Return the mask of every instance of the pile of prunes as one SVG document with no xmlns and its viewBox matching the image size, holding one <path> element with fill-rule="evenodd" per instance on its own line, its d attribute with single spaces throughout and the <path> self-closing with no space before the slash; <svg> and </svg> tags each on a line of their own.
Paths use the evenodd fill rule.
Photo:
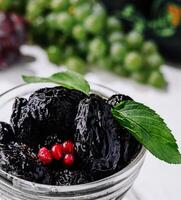
<svg viewBox="0 0 181 200">
<path fill-rule="evenodd" d="M 96 94 L 87 95 L 77 90 L 69 89 L 62 87 L 55 87 L 53 88 L 44 88 L 34 92 L 28 99 L 17 97 L 14 103 L 10 123 L 0 122 L 0 168 L 4 171 L 20 178 L 37 183 L 53 185 L 70 185 L 83 184 L 101 179 L 111 175 L 119 171 L 129 164 L 138 154 L 141 148 L 141 144 L 124 128 L 113 118 L 111 111 L 112 107 L 123 100 L 130 100 L 131 98 L 127 96 L 119 94 L 106 99 Z M 71 141 L 75 148 L 73 165 L 69 166 L 64 165 L 61 161 L 54 160 L 50 163 L 46 164 L 39 159 L 38 153 L 41 148 L 51 149 L 53 145 L 62 143 L 65 141 Z"/>
</svg>

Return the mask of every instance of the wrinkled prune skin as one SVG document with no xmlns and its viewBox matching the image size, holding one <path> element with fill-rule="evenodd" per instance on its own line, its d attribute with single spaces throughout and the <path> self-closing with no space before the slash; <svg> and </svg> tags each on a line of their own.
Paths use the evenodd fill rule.
<svg viewBox="0 0 181 200">
<path fill-rule="evenodd" d="M 39 149 L 42 147 L 48 147 L 46 148 L 51 149 L 53 145 L 57 144 L 61 144 L 62 142 L 62 140 L 55 134 L 53 135 L 47 136 L 47 139 L 46 137 L 42 144 L 39 145 Z"/>
<path fill-rule="evenodd" d="M 50 183 L 50 177 L 48 172 L 46 169 L 38 160 L 35 153 L 28 146 L 24 144 L 20 144 L 13 142 L 11 142 L 7 145 L 0 145 L 0 167 L 6 172 L 19 177 L 30 181 L 42 183 L 46 184 Z"/>
<path fill-rule="evenodd" d="M 94 181 L 93 180 L 89 174 L 85 171 L 81 170 L 70 170 L 66 169 L 55 173 L 54 178 L 54 185 L 60 186 L 63 185 L 73 185 L 84 184 L 90 182 Z"/>
<path fill-rule="evenodd" d="M 77 152 L 81 160 L 91 172 L 91 173 L 95 174 L 95 178 L 99 178 L 100 175 L 104 177 L 105 176 L 116 169 L 118 162 L 120 158 L 120 140 L 117 128 L 117 122 L 113 118 L 111 112 L 111 106 L 106 103 L 105 100 L 98 96 L 93 94 L 80 102 L 77 114 L 75 121 L 76 128 L 76 132 L 74 135 L 74 140 Z"/>
<path fill-rule="evenodd" d="M 7 145 L 1 145 L 0 148 L 0 165 L 5 171 L 9 173 L 15 174 L 17 173 L 18 175 L 23 173 L 23 169 L 24 170 L 28 169 L 31 164 L 31 160 L 33 163 L 33 160 L 36 161 L 36 155 L 32 153 L 30 149 L 25 145 L 12 142 Z"/>
<path fill-rule="evenodd" d="M 10 118 L 11 125 L 12 127 L 14 132 L 18 134 L 18 135 L 25 130 L 21 130 L 25 127 L 27 127 L 28 122 L 26 123 L 24 122 L 27 117 L 28 119 L 28 114 L 26 113 L 28 113 L 26 109 L 27 100 L 24 98 L 19 98 L 17 97 L 14 102 L 12 110 L 11 119 Z"/>
<path fill-rule="evenodd" d="M 120 162 L 119 160 L 120 166 L 119 164 L 117 169 L 119 170 L 123 168 L 129 164 L 137 155 L 141 149 L 142 146 L 126 129 L 122 128 L 122 131 L 123 129 L 121 136 L 120 141 L 122 145 L 121 146 L 121 153 Z"/>
<path fill-rule="evenodd" d="M 77 112 L 79 101 L 86 97 L 86 95 L 80 91 L 67 89 L 63 87 L 55 87 L 53 88 L 44 88 L 37 91 L 32 95 L 30 97 L 28 102 L 28 106 L 32 117 L 36 122 L 40 130 L 38 131 L 43 132 L 45 138 L 49 135 L 54 134 L 56 133 L 58 137 L 63 140 L 73 138 L 74 130 L 74 123 L 73 123 Z"/>
<path fill-rule="evenodd" d="M 33 170 L 31 169 L 28 173 L 27 177 L 24 177 L 24 179 L 27 179 L 28 176 L 28 180 L 34 182 L 44 184 L 51 185 L 52 183 L 52 177 L 51 173 L 50 173 L 48 168 L 41 163 L 37 163 L 37 164 L 33 166 Z"/>
<path fill-rule="evenodd" d="M 132 100 L 133 99 L 129 97 L 129 96 L 121 94 L 117 94 L 112 96 L 107 100 L 107 103 L 113 107 L 117 104 L 121 102 L 122 101 Z"/>
<path fill-rule="evenodd" d="M 64 140 L 73 138 L 74 130 L 75 130 L 73 122 L 77 112 L 79 101 L 86 97 L 84 93 L 74 90 L 67 89 L 63 87 L 55 87 L 53 88 L 44 88 L 37 91 L 33 93 L 30 97 L 28 101 L 23 98 L 16 98 L 13 107 L 13 112 L 11 118 L 11 124 L 14 132 L 18 141 L 35 147 L 39 144 L 42 144 L 45 139 L 49 136 L 56 134 L 59 139 Z"/>
<path fill-rule="evenodd" d="M 13 140 L 14 140 L 14 135 L 13 131 L 11 127 L 8 123 L 2 122 L 0 122 L 0 144 L 4 144 L 9 142 Z"/>
<path fill-rule="evenodd" d="M 16 137 L 16 139 L 19 143 L 20 142 L 34 146 L 36 145 L 41 137 L 41 136 L 35 122 L 32 118 L 31 115 L 30 110 L 27 104 L 28 104 L 28 101 L 24 98 L 16 98 L 14 103 L 13 105 L 13 109 L 10 121 L 11 123 L 12 128 Z"/>
</svg>

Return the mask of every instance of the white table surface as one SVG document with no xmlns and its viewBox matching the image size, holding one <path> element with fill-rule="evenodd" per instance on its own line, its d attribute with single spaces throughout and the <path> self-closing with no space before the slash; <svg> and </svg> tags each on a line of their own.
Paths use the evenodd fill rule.
<svg viewBox="0 0 181 200">
<path fill-rule="evenodd" d="M 101 71 L 95 71 L 89 72 L 86 76 L 87 80 L 102 84 L 111 88 L 121 93 L 129 95 L 136 100 L 142 102 L 156 110 L 165 120 L 168 125 L 173 131 L 179 145 L 181 148 L 181 65 L 178 69 L 168 66 L 164 66 L 163 69 L 169 83 L 169 86 L 166 92 L 155 90 L 155 89 L 139 85 L 132 81 Z M 148 153 L 143 167 L 139 176 L 134 184 L 133 191 L 138 200 L 181 200 L 181 165 L 170 165 L 158 160 L 149 153 Z M 21 49 L 24 54 L 29 55 L 24 61 L 17 65 L 4 71 L 0 71 L 0 93 L 1 93 L 9 89 L 22 83 L 21 76 L 23 74 L 37 75 L 46 76 L 51 74 L 60 70 L 61 69 L 49 63 L 45 53 L 40 48 L 36 47 L 25 46 Z M 33 61 L 32 56 L 36 59 Z"/>
</svg>

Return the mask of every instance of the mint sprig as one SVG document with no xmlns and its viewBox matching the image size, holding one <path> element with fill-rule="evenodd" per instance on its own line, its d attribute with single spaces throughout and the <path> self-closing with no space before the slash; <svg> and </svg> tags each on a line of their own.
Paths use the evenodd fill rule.
<svg viewBox="0 0 181 200">
<path fill-rule="evenodd" d="M 75 89 L 80 91 L 86 94 L 89 94 L 90 90 L 90 86 L 88 82 L 85 80 L 83 76 L 75 72 L 71 71 L 66 71 L 62 72 L 59 72 L 54 74 L 49 77 L 45 78 L 46 77 L 28 76 L 24 75 L 22 76 L 23 80 L 27 83 L 39 83 L 44 82 L 48 83 L 48 82 L 57 84 L 61 86 L 63 86 L 69 89 Z"/>
<path fill-rule="evenodd" d="M 142 144 L 155 156 L 161 160 L 170 163 L 177 164 L 181 164 L 181 155 L 178 150 L 178 145 L 177 147 L 176 141 L 170 130 L 165 123 L 161 117 L 152 110 L 146 106 L 140 103 L 134 101 L 128 100 L 130 101 L 125 101 L 121 102 L 112 109 L 112 113 L 116 120 L 124 127 Z"/>
</svg>

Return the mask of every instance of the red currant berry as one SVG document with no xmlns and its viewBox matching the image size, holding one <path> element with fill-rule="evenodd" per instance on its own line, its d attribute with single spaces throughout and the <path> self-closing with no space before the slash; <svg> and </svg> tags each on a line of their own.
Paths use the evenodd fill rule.
<svg viewBox="0 0 181 200">
<path fill-rule="evenodd" d="M 63 164 L 67 167 L 72 167 L 74 163 L 74 156 L 71 154 L 66 154 L 63 160 Z"/>
<path fill-rule="evenodd" d="M 63 144 L 63 149 L 64 153 L 69 154 L 73 154 L 74 152 L 74 144 L 70 141 L 65 141 Z"/>
<path fill-rule="evenodd" d="M 51 150 L 53 158 L 57 160 L 59 160 L 63 158 L 63 146 L 61 144 L 57 144 L 53 146 Z"/>
<path fill-rule="evenodd" d="M 45 147 L 44 147 L 40 149 L 38 153 L 38 157 L 41 162 L 46 165 L 50 164 L 52 162 L 53 158 L 51 152 Z"/>
</svg>

